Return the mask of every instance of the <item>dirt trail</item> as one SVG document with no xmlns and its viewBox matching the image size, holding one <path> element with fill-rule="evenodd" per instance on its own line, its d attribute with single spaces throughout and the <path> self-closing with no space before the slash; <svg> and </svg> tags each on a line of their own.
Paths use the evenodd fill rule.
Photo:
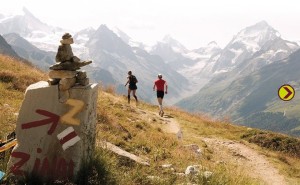
<svg viewBox="0 0 300 185">
<path fill-rule="evenodd" d="M 243 169 L 246 169 L 250 176 L 264 182 L 264 184 L 271 185 L 285 185 L 287 184 L 284 178 L 284 176 L 280 175 L 278 170 L 269 163 L 266 159 L 266 157 L 260 154 L 256 151 L 245 145 L 234 141 L 224 139 L 208 138 L 201 138 L 209 147 L 213 148 L 215 154 L 220 156 L 224 162 L 230 162 L 236 164 Z"/>
<path fill-rule="evenodd" d="M 143 116 L 144 114 L 143 119 L 150 119 L 150 120 L 154 118 L 154 119 L 159 120 L 163 123 L 162 128 L 163 131 L 167 133 L 172 133 L 177 135 L 177 137 L 182 138 L 182 132 L 180 128 L 179 124 L 174 117 L 173 117 L 167 113 L 164 114 L 162 118 L 158 113 L 157 113 L 149 111 L 145 111 L 145 110 L 138 109 L 138 113 L 139 111 Z"/>
<path fill-rule="evenodd" d="M 162 128 L 165 132 L 170 133 L 179 134 L 180 131 L 181 133 L 181 130 L 178 122 L 171 116 L 167 114 L 166 114 L 162 117 L 159 118 L 162 119 L 165 123 Z"/>
</svg>

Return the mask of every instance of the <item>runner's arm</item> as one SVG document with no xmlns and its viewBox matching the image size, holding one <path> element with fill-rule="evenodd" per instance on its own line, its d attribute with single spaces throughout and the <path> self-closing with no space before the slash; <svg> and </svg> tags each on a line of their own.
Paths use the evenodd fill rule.
<svg viewBox="0 0 300 185">
<path fill-rule="evenodd" d="M 126 86 L 129 82 L 129 77 L 126 78 L 128 79 L 125 85 Z"/>
<path fill-rule="evenodd" d="M 168 86 L 166 81 L 165 85 L 166 89 L 165 92 L 167 95 L 168 90 Z"/>
<path fill-rule="evenodd" d="M 155 91 L 155 84 L 154 82 L 153 91 Z"/>
</svg>

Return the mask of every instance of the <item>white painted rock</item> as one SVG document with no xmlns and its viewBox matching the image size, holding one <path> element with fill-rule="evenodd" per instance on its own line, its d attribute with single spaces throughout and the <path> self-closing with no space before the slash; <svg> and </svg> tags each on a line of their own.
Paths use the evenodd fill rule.
<svg viewBox="0 0 300 185">
<path fill-rule="evenodd" d="M 165 168 L 171 168 L 172 166 L 172 164 L 164 164 L 160 167 Z"/>
<path fill-rule="evenodd" d="M 203 175 L 206 179 L 211 177 L 213 173 L 214 172 L 206 171 L 203 173 Z"/>
<path fill-rule="evenodd" d="M 91 84 L 87 86 L 74 87 L 69 90 L 69 99 L 64 103 L 59 103 L 59 91 L 57 85 L 49 86 L 47 82 L 39 82 L 29 86 L 26 91 L 17 122 L 16 131 L 18 144 L 13 150 L 8 165 L 8 169 L 13 175 L 20 176 L 26 173 L 34 172 L 45 178 L 61 179 L 72 178 L 79 170 L 82 164 L 90 160 L 94 151 L 95 143 L 96 113 L 98 90 L 97 84 Z"/>
<path fill-rule="evenodd" d="M 185 171 L 185 175 L 197 175 L 199 172 L 199 165 L 190 165 L 192 166 L 188 166 Z"/>
</svg>

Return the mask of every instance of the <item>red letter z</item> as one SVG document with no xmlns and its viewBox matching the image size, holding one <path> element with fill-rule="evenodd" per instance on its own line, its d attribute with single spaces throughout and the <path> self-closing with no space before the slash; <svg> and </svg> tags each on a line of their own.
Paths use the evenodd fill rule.
<svg viewBox="0 0 300 185">
<path fill-rule="evenodd" d="M 22 152 L 13 152 L 11 155 L 11 156 L 16 158 L 20 158 L 21 160 L 17 162 L 10 168 L 10 172 L 11 172 L 15 175 L 19 175 L 17 176 L 23 175 L 24 171 L 19 169 L 30 159 L 30 155 Z"/>
</svg>

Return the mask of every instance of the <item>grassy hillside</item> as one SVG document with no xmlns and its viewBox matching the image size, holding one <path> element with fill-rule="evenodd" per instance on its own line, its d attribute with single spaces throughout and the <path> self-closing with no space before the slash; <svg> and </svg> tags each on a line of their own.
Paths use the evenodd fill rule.
<svg viewBox="0 0 300 185">
<path fill-rule="evenodd" d="M 0 134 L 0 138 L 2 138 L 9 132 L 13 131 L 15 122 L 17 118 L 17 114 L 22 102 L 24 93 L 27 87 L 31 84 L 39 81 L 40 80 L 46 80 L 48 79 L 47 75 L 43 73 L 39 70 L 35 69 L 31 66 L 7 56 L 0 55 L 0 127 L 1 125 Z"/>
<path fill-rule="evenodd" d="M 256 167 L 258 160 L 250 160 L 249 155 L 254 156 L 258 159 L 265 158 L 269 166 L 273 166 L 288 184 L 300 184 L 300 143 L 299 139 L 288 137 L 284 135 L 232 125 L 229 121 L 217 121 L 203 115 L 190 114 L 174 107 L 167 107 L 165 117 L 159 117 L 157 111 L 158 107 L 142 102 L 138 105 L 128 105 L 125 96 L 115 94 L 115 88 L 111 86 L 99 88 L 97 112 L 97 145 L 93 163 L 82 169 L 78 179 L 73 182 L 55 182 L 55 184 L 131 184 L 159 184 L 163 185 L 172 184 L 186 184 L 190 183 L 199 184 L 261 184 L 267 180 L 257 174 L 261 172 Z M 40 80 L 46 80 L 47 76 L 41 72 L 5 56 L 0 56 L 0 133 L 1 139 L 14 129 L 18 110 L 22 101 L 25 88 L 30 84 Z M 142 165 L 103 149 L 99 146 L 102 141 L 107 141 L 129 152 L 139 156 L 147 160 L 151 166 Z M 184 173 L 188 165 L 198 165 L 199 174 L 185 176 Z M 5 172 L 6 160 L 0 160 L 0 170 Z M 36 184 L 37 178 L 28 178 L 27 183 Z M 180 126 L 183 135 L 176 134 Z M 199 151 L 194 150 L 191 144 L 199 147 Z M 163 166 L 167 164 L 172 164 L 171 168 Z M 246 151 L 239 153 L 240 149 Z M 208 177 L 209 172 L 213 173 Z M 264 171 L 269 171 L 268 167 Z M 273 175 L 268 175 L 274 179 Z"/>
</svg>

